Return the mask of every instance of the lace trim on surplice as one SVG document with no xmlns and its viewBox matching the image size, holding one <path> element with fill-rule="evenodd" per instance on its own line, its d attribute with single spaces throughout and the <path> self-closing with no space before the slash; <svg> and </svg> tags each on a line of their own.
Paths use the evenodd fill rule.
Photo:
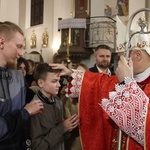
<svg viewBox="0 0 150 150">
<path fill-rule="evenodd" d="M 67 87 L 67 90 L 68 94 L 66 96 L 68 97 L 75 98 L 79 97 L 80 88 L 81 88 L 82 81 L 84 74 L 84 72 L 79 70 L 76 70 L 72 69 L 73 73 L 71 75 L 72 78 L 71 83 L 68 84 L 72 84 L 71 85 L 69 89 Z"/>
<path fill-rule="evenodd" d="M 149 99 L 137 84 L 135 80 L 132 78 L 125 78 L 125 84 L 120 84 L 122 85 L 117 84 L 115 88 L 116 91 L 110 92 L 109 95 L 109 99 L 103 99 L 101 105 L 100 103 L 101 106 L 105 111 L 123 131 L 143 146 L 144 144 L 144 133 L 146 117 L 149 100 Z"/>
</svg>

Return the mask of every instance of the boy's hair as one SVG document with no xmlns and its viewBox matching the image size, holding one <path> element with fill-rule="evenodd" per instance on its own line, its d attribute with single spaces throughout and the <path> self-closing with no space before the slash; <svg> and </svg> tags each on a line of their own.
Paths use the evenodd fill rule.
<svg viewBox="0 0 150 150">
<path fill-rule="evenodd" d="M 14 23 L 7 21 L 3 22 L 0 22 L 0 36 L 4 36 L 5 38 L 9 40 L 10 38 L 11 40 L 11 36 L 15 33 L 18 32 L 22 35 L 24 36 L 24 34 L 22 30 L 19 26 Z"/>
<path fill-rule="evenodd" d="M 50 73 L 48 72 L 53 73 L 59 73 L 62 71 L 59 69 L 53 69 L 47 64 L 49 63 L 41 63 L 37 65 L 34 71 L 34 75 L 33 73 L 34 77 L 34 78 L 36 82 L 37 83 L 39 79 L 45 80 L 45 79 L 47 75 L 47 73 Z"/>
</svg>

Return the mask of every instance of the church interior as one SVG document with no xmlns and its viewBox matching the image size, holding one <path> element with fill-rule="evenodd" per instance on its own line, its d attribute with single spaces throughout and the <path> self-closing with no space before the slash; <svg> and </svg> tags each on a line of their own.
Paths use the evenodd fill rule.
<svg viewBox="0 0 150 150">
<path fill-rule="evenodd" d="M 57 53 L 67 58 L 69 64 L 71 62 L 74 64 L 81 62 L 85 64 L 89 67 L 93 66 L 94 62 L 93 57 L 93 52 L 95 47 L 100 44 L 104 44 L 109 45 L 112 49 L 112 53 L 116 54 L 115 53 L 116 45 L 116 21 L 115 17 L 117 14 L 124 24 L 127 25 L 129 17 L 137 10 L 143 8 L 150 8 L 150 0 L 138 0 L 138 4 L 136 0 L 111 0 L 113 1 L 105 0 L 12 0 L 14 1 L 6 0 L 0 0 L 0 21 L 10 21 L 15 23 L 21 27 L 24 32 L 25 36 L 24 57 L 28 59 L 32 59 L 37 62 L 43 61 L 50 63 L 53 61 L 53 56 Z M 150 14 L 146 13 L 146 17 L 149 22 L 149 15 Z M 115 54 L 113 58 L 115 59 Z"/>
<path fill-rule="evenodd" d="M 137 150 L 150 149 L 150 81 L 150 0 L 0 0 L 0 76 L 1 78 L 0 83 L 0 149 L 7 150 L 13 149 L 18 150 L 22 149 L 50 150 L 99 150 Z"/>
</svg>

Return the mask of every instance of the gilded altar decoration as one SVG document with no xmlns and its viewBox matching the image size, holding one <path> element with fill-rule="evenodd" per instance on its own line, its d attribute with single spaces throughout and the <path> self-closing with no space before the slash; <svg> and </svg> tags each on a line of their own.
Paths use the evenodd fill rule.
<svg viewBox="0 0 150 150">
<path fill-rule="evenodd" d="M 45 31 L 42 36 L 42 47 L 44 48 L 48 47 L 48 37 L 49 39 L 47 31 Z"/>
<path fill-rule="evenodd" d="M 36 48 L 36 34 L 34 32 L 31 36 L 30 43 L 30 47 L 32 48 Z"/>
<path fill-rule="evenodd" d="M 26 38 L 24 38 L 24 42 L 23 49 L 26 49 Z"/>
</svg>

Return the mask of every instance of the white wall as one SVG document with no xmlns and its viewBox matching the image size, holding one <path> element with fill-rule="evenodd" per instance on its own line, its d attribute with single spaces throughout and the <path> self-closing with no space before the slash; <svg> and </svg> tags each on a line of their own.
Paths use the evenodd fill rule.
<svg viewBox="0 0 150 150">
<path fill-rule="evenodd" d="M 55 0 L 54 3 L 54 9 L 55 7 L 54 11 L 53 28 L 53 35 L 54 35 L 53 39 L 53 43 L 52 48 L 53 46 L 54 53 L 57 52 L 57 51 L 59 48 L 61 41 L 61 32 L 58 31 L 58 18 L 66 19 L 67 18 L 71 18 L 72 16 L 71 17 L 71 13 L 73 10 L 73 0 Z"/>
<path fill-rule="evenodd" d="M 91 10 L 89 11 L 91 11 L 90 15 L 91 17 L 96 16 L 104 16 L 104 0 L 91 0 Z"/>
<path fill-rule="evenodd" d="M 148 0 L 146 0 L 146 8 L 149 8 L 150 10 L 150 1 Z M 150 22 L 150 12 L 148 12 L 147 15 L 148 22 Z M 150 25 L 149 23 L 148 29 L 150 30 Z"/>
<path fill-rule="evenodd" d="M 0 0 L 0 21 L 11 21 L 17 24 L 19 23 L 19 0 Z"/>
<path fill-rule="evenodd" d="M 135 12 L 140 9 L 143 8 L 145 8 L 146 7 L 145 0 L 138 0 L 138 3 L 137 0 L 129 0 L 129 17 Z M 140 14 L 144 12 L 142 12 L 140 13 L 135 16 L 133 21 L 132 25 L 133 27 L 139 17 L 143 14 Z"/>
<path fill-rule="evenodd" d="M 19 3 L 19 18 L 18 22 L 20 23 L 18 23 L 20 27 L 21 27 L 24 32 L 25 30 L 25 25 L 26 21 L 25 23 L 26 16 L 26 12 L 25 14 L 26 10 L 26 1 L 22 0 L 20 0 Z"/>
<path fill-rule="evenodd" d="M 25 29 L 26 37 L 26 42 L 27 40 L 26 47 L 26 52 L 29 53 L 33 51 L 37 51 L 40 53 L 42 49 L 42 57 L 43 57 L 45 62 L 52 62 L 52 58 L 54 53 L 59 49 L 60 43 L 60 38 L 61 34 L 58 30 L 58 18 L 71 18 L 70 13 L 72 10 L 72 0 L 45 0 L 44 3 L 44 23 L 41 25 L 30 27 L 30 5 L 30 0 L 27 0 L 26 19 L 26 26 L 27 28 Z M 42 35 L 45 30 L 48 32 L 49 36 L 49 44 L 47 48 L 42 48 L 41 45 Z M 33 30 L 37 37 L 37 46 L 35 49 L 31 49 L 30 46 L 30 38 L 33 32 Z"/>
<path fill-rule="evenodd" d="M 40 52 L 45 62 L 50 62 L 51 57 L 53 54 L 53 52 L 51 48 L 53 36 L 52 31 L 53 33 L 53 23 L 52 25 L 53 19 L 53 0 L 44 0 L 44 13 L 43 24 L 31 27 L 30 26 L 30 8 L 31 0 L 26 0 L 26 12 L 25 27 L 26 45 L 26 50 L 24 50 L 28 53 L 35 51 Z M 41 46 L 42 38 L 42 34 L 46 31 L 47 31 L 49 36 L 48 47 L 46 48 L 42 48 Z M 36 48 L 31 49 L 30 46 L 30 39 L 33 32 L 36 34 L 37 42 Z"/>
</svg>

